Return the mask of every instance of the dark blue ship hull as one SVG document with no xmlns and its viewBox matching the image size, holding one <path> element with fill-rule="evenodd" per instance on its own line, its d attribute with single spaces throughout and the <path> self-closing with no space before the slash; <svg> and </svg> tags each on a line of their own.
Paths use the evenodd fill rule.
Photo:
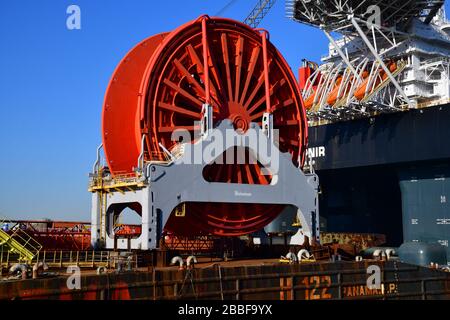
<svg viewBox="0 0 450 320">
<path fill-rule="evenodd" d="M 383 233 L 387 235 L 388 245 L 399 246 L 402 242 L 413 241 L 436 242 L 447 247 L 448 260 L 450 260 L 450 126 L 450 104 L 417 110 L 381 115 L 375 117 L 311 127 L 309 131 L 309 151 L 321 183 L 320 212 L 323 219 L 322 227 L 330 231 Z"/>
</svg>

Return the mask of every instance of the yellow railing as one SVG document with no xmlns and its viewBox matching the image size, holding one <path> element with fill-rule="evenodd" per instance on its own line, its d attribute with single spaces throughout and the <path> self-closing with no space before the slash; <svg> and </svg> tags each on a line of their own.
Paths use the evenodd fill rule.
<svg viewBox="0 0 450 320">
<path fill-rule="evenodd" d="M 93 192 L 106 191 L 104 192 L 115 191 L 120 191 L 123 189 L 132 189 L 138 187 L 142 187 L 144 184 L 135 173 L 123 174 L 115 175 L 114 179 L 112 177 L 108 179 L 103 177 L 101 171 L 95 176 L 91 179 L 89 187 L 89 191 Z"/>
<path fill-rule="evenodd" d="M 20 261 L 32 261 L 35 256 L 39 254 L 39 251 L 43 248 L 40 244 L 24 231 L 19 228 L 21 227 L 17 225 L 11 234 L 0 229 L 0 246 L 3 252 L 6 247 L 7 251 L 18 255 Z M 0 224 L 2 226 L 9 223 L 2 221 Z"/>
<path fill-rule="evenodd" d="M 91 192 L 105 192 L 116 191 L 123 192 L 123 190 L 133 190 L 136 188 L 140 188 L 145 186 L 145 182 L 143 182 L 142 177 L 139 173 L 131 172 L 115 172 L 114 177 L 109 175 L 103 176 L 103 169 L 101 169 L 92 175 L 89 184 L 88 190 Z M 146 163 L 167 164 L 173 159 L 166 152 L 154 151 L 149 152 L 145 151 Z M 174 145 L 170 148 L 170 152 L 175 159 L 183 155 L 185 146 L 179 143 Z"/>
<path fill-rule="evenodd" d="M 49 268 L 64 268 L 75 265 L 81 268 L 89 268 L 106 267 L 108 268 L 113 266 L 114 259 L 111 259 L 111 253 L 107 251 L 47 251 L 41 251 L 28 262 L 32 264 L 38 262 L 45 262 Z M 0 248 L 0 266 L 7 268 L 16 263 L 22 262 L 18 254 Z"/>
</svg>

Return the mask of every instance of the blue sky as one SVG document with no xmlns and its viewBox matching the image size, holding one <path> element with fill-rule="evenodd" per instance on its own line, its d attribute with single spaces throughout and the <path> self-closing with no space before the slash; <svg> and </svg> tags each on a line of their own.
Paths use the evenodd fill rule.
<svg viewBox="0 0 450 320">
<path fill-rule="evenodd" d="M 170 30 L 202 14 L 216 15 L 230 0 L 151 1 L 147 0 L 110 1 L 106 0 L 1 0 L 0 5 L 0 187 L 0 215 L 13 219 L 34 219 L 49 218 L 63 220 L 90 220 L 90 195 L 87 190 L 88 174 L 95 159 L 96 146 L 101 142 L 100 119 L 103 98 L 109 79 L 117 64 L 130 48 L 143 39 L 153 34 Z M 303 58 L 318 61 L 327 50 L 327 40 L 319 30 L 293 22 L 285 17 L 285 0 L 278 0 L 260 26 L 270 31 L 272 41 L 285 57 L 295 73 Z M 243 21 L 258 0 L 237 0 L 221 15 Z M 66 27 L 66 8 L 72 4 L 80 5 L 82 29 L 69 31 Z"/>
</svg>

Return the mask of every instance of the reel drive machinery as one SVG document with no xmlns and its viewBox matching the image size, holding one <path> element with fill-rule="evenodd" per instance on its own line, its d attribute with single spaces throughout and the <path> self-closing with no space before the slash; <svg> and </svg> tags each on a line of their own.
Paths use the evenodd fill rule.
<svg viewBox="0 0 450 320">
<path fill-rule="evenodd" d="M 128 53 L 115 70 L 105 96 L 102 118 L 103 145 L 107 166 L 101 167 L 99 154 L 91 177 L 90 190 L 92 194 L 92 241 L 94 246 L 128 249 L 158 249 L 161 235 L 192 236 L 202 235 L 237 236 L 258 232 L 265 228 L 267 232 L 298 232 L 291 240 L 303 244 L 305 237 L 319 239 L 317 200 L 318 180 L 316 174 L 305 174 L 301 171 L 307 143 L 307 119 L 295 78 L 282 56 L 269 41 L 267 32 L 253 29 L 242 23 L 226 19 L 203 16 L 171 32 L 158 34 L 141 42 Z M 117 217 L 127 207 L 141 215 L 141 234 L 131 239 L 120 239 L 115 228 Z M 294 220 L 301 222 L 301 229 L 291 227 Z"/>
</svg>

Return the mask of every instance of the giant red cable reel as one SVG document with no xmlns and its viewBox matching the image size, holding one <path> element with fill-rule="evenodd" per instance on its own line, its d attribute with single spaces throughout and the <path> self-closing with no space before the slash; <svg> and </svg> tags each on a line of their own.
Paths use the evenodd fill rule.
<svg viewBox="0 0 450 320">
<path fill-rule="evenodd" d="M 222 119 L 231 119 L 236 129 L 246 131 L 251 121 L 261 125 L 263 113 L 269 111 L 273 114 L 274 128 L 279 130 L 279 147 L 282 152 L 289 152 L 295 164 L 303 163 L 307 138 L 307 120 L 295 78 L 283 57 L 269 41 L 263 40 L 266 34 L 239 22 L 221 18 L 209 18 L 205 16 L 188 23 L 171 32 L 150 37 L 139 44 L 129 52 L 116 69 L 106 92 L 103 114 L 103 142 L 107 163 L 112 175 L 131 174 L 138 161 L 142 137 L 145 133 L 145 160 L 150 160 L 163 153 L 159 143 L 169 150 L 176 142 L 171 140 L 172 132 L 177 129 L 187 129 L 193 134 L 195 121 L 200 121 L 202 108 L 208 97 L 205 83 L 209 83 L 209 102 L 213 109 L 213 121 L 215 125 Z M 210 234 L 228 236 L 238 236 L 260 230 L 280 214 L 284 207 L 280 205 L 244 204 L 227 204 L 187 203 L 186 216 L 182 218 L 171 215 L 165 227 L 166 231 L 181 235 Z M 205 167 L 204 174 L 207 181 L 233 183 L 270 184 L 270 177 L 262 175 L 259 164 L 219 165 L 212 164 Z M 208 52 L 208 68 L 204 68 L 204 50 Z M 269 75 L 269 81 L 266 87 L 265 69 Z M 269 94 L 270 108 L 266 107 Z"/>
</svg>

